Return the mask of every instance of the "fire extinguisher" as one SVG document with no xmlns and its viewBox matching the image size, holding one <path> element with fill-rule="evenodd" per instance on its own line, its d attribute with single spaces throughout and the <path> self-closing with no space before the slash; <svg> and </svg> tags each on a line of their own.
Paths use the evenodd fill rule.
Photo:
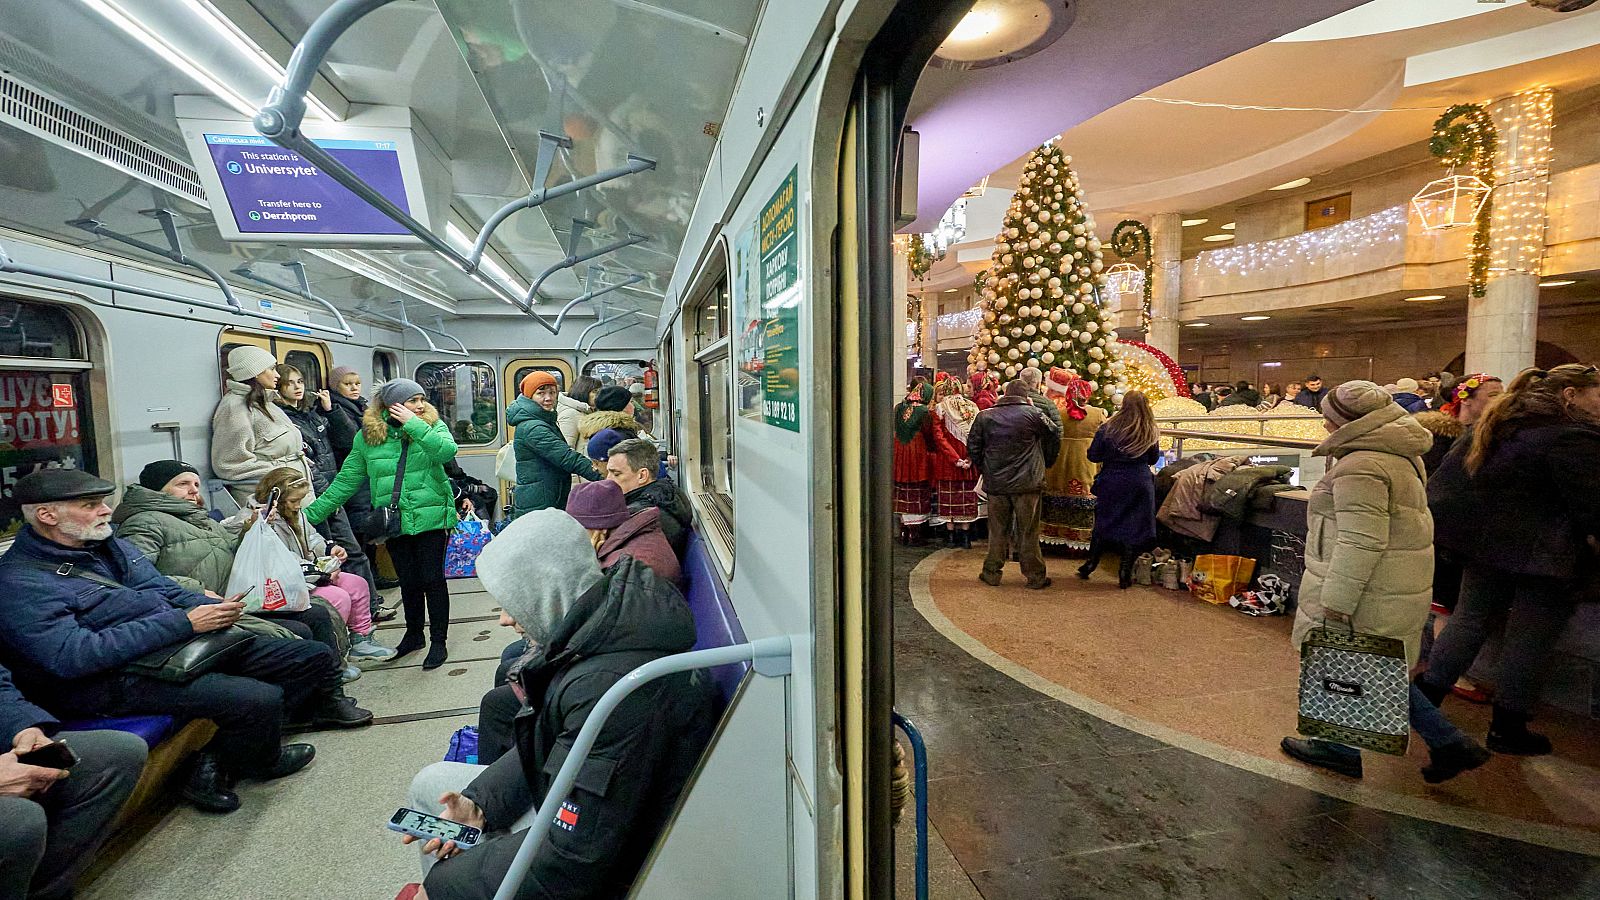
<svg viewBox="0 0 1600 900">
<path fill-rule="evenodd" d="M 654 410 L 659 409 L 659 395 L 657 389 L 658 376 L 654 361 L 644 370 L 642 378 L 645 390 L 644 399 L 644 405 L 648 408 Z"/>
</svg>

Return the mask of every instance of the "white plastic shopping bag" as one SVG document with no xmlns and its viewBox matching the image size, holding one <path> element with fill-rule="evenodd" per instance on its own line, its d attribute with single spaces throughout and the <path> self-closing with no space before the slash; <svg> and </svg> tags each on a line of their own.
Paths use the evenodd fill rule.
<svg viewBox="0 0 1600 900">
<path fill-rule="evenodd" d="M 244 593 L 245 613 L 302 612 L 310 607 L 310 591 L 298 556 L 286 546 L 278 535 L 264 520 L 270 506 L 261 510 L 245 535 L 236 554 L 227 586 L 227 596 Z"/>
</svg>

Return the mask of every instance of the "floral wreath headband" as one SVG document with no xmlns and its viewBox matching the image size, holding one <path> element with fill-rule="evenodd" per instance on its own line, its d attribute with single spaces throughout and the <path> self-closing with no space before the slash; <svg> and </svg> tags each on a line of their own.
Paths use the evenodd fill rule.
<svg viewBox="0 0 1600 900">
<path fill-rule="evenodd" d="M 1484 373 L 1480 373 L 1469 376 L 1457 385 L 1454 392 L 1454 398 L 1458 403 L 1467 400 L 1472 396 L 1485 384 L 1490 382 L 1503 383 L 1500 378 Z"/>
</svg>

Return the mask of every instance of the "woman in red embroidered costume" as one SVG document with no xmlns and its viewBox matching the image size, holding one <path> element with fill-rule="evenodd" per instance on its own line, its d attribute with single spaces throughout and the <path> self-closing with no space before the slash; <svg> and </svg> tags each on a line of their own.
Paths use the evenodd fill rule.
<svg viewBox="0 0 1600 900">
<path fill-rule="evenodd" d="M 1088 403 L 1093 393 L 1087 381 L 1061 368 L 1051 368 L 1044 382 L 1045 394 L 1061 411 L 1062 437 L 1061 452 L 1045 478 L 1040 534 L 1042 543 L 1067 547 L 1077 551 L 1088 551 L 1092 538 L 1095 513 L 1095 499 L 1090 491 L 1099 467 L 1089 461 L 1088 451 L 1096 432 L 1107 419 L 1105 411 Z"/>
<path fill-rule="evenodd" d="M 930 516 L 932 503 L 932 419 L 930 405 L 934 390 L 922 380 L 913 383 L 903 401 L 894 407 L 893 481 L 894 485 L 893 511 L 900 521 L 901 538 L 906 544 L 922 543 L 924 539 L 923 528 Z"/>
<path fill-rule="evenodd" d="M 931 434 L 933 439 L 932 474 L 937 496 L 938 516 L 947 526 L 949 547 L 971 548 L 970 525 L 980 517 L 979 500 L 975 488 L 979 472 L 971 466 L 966 447 L 970 427 L 979 410 L 974 402 L 962 396 L 960 382 L 940 372 L 935 384 Z"/>
</svg>

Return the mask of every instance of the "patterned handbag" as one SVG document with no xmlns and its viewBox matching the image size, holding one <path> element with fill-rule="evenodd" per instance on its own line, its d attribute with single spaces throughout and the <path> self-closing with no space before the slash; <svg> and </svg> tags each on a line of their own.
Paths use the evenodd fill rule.
<svg viewBox="0 0 1600 900">
<path fill-rule="evenodd" d="M 1409 737 L 1409 683 L 1407 659 L 1403 640 L 1332 629 L 1325 626 L 1313 629 L 1301 647 L 1298 729 L 1299 734 L 1387 754 L 1405 755 Z"/>
</svg>

